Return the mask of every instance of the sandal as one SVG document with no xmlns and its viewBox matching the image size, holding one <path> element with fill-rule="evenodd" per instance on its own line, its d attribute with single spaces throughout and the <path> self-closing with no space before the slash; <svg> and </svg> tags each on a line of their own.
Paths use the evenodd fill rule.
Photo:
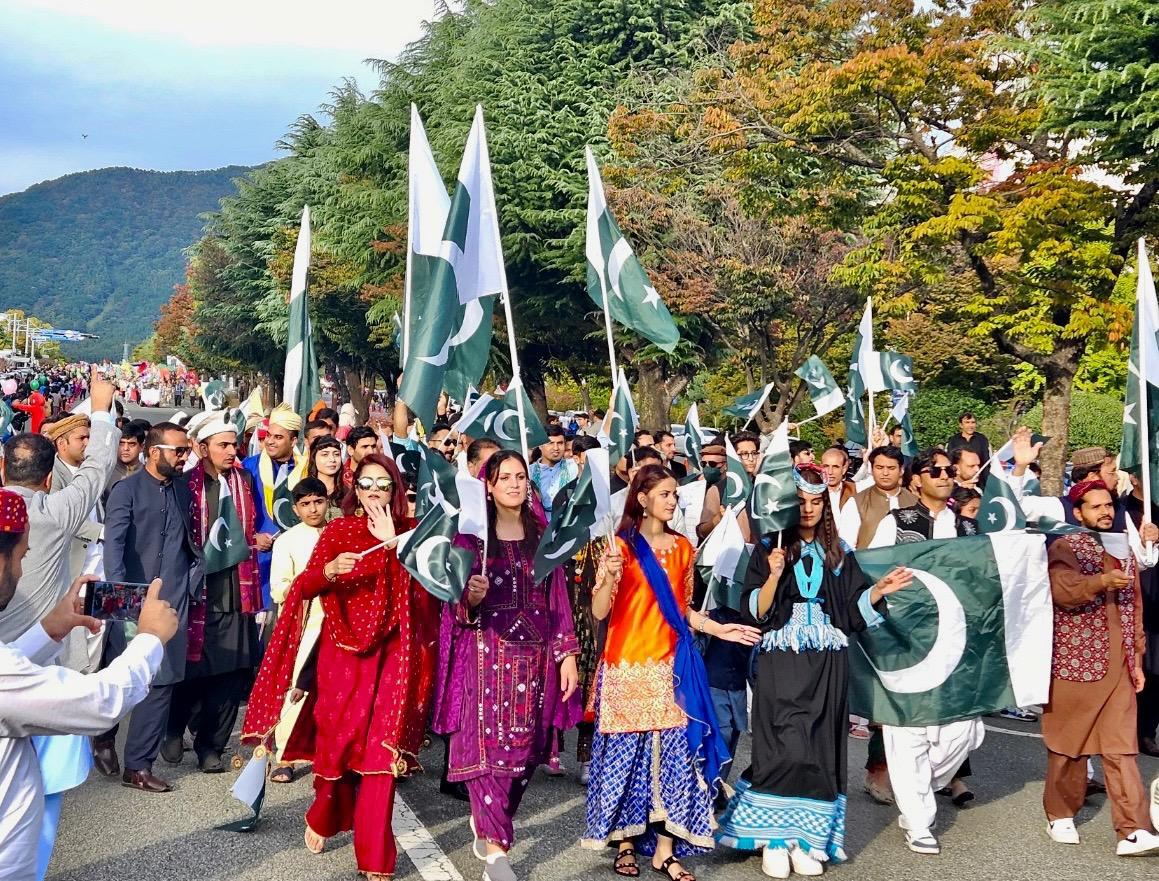
<svg viewBox="0 0 1159 881">
<path fill-rule="evenodd" d="M 326 840 L 324 837 L 315 832 L 307 825 L 305 830 L 304 837 L 305 846 L 309 852 L 316 855 L 322 853 L 324 849 Z"/>
<path fill-rule="evenodd" d="M 672 855 L 663 861 L 660 867 L 652 866 L 652 870 L 657 873 L 663 875 L 672 881 L 696 881 L 696 877 L 692 873 L 685 870 L 676 856 Z M 673 865 L 677 866 L 680 871 L 674 875 L 669 871 Z"/>
<path fill-rule="evenodd" d="M 614 861 L 613 869 L 615 874 L 622 877 L 633 878 L 638 878 L 640 874 L 639 866 L 636 857 L 636 853 L 634 849 L 630 847 L 618 851 Z"/>
<path fill-rule="evenodd" d="M 290 783 L 294 781 L 294 770 L 292 766 L 288 765 L 280 765 L 273 770 L 269 777 L 269 781 L 277 783 Z"/>
</svg>

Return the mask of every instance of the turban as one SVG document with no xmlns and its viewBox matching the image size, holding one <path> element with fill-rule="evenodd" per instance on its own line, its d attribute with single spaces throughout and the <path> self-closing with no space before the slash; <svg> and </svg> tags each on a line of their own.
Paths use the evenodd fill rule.
<svg viewBox="0 0 1159 881">
<path fill-rule="evenodd" d="M 195 430 L 195 437 L 198 442 L 205 442 L 214 435 L 227 432 L 237 434 L 237 428 L 235 424 L 227 419 L 227 411 L 214 411 L 209 414 L 210 418 L 200 423 Z"/>
<path fill-rule="evenodd" d="M 1072 486 L 1068 493 L 1068 498 L 1072 505 L 1078 505 L 1084 496 L 1092 490 L 1100 490 L 1109 491 L 1106 485 L 1101 479 L 1093 479 L 1080 482 Z"/>
<path fill-rule="evenodd" d="M 26 505 L 24 499 L 19 495 L 9 490 L 0 490 L 0 532 L 7 533 L 22 533 L 27 530 L 28 520 Z"/>
<path fill-rule="evenodd" d="M 1106 449 L 1102 447 L 1089 447 L 1075 451 L 1072 455 L 1071 459 L 1073 466 L 1080 467 L 1088 467 L 1101 465 L 1108 455 Z"/>
<path fill-rule="evenodd" d="M 246 417 L 245 430 L 247 431 L 251 431 L 263 425 L 265 418 L 261 413 L 253 413 Z"/>
<path fill-rule="evenodd" d="M 302 418 L 287 405 L 283 403 L 273 408 L 269 416 L 269 422 L 270 426 L 278 426 L 293 432 L 300 432 L 302 425 Z"/>
<path fill-rule="evenodd" d="M 88 417 L 83 415 L 74 414 L 43 426 L 42 433 L 53 442 L 64 437 L 73 430 L 80 428 L 87 428 L 90 424 Z"/>
</svg>

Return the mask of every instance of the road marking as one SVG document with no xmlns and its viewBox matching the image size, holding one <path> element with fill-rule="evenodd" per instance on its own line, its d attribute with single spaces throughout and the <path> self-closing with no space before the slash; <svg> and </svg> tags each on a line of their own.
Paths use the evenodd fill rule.
<svg viewBox="0 0 1159 881">
<path fill-rule="evenodd" d="M 1000 727 L 990 725 L 984 723 L 985 730 L 993 732 L 1015 736 L 1025 737 L 1039 739 L 1043 739 L 1040 733 L 1016 731 Z"/>
<path fill-rule="evenodd" d="M 396 794 L 392 822 L 392 826 L 398 845 L 404 850 L 424 881 L 465 881 L 461 875 L 433 837 L 400 795 Z"/>
</svg>

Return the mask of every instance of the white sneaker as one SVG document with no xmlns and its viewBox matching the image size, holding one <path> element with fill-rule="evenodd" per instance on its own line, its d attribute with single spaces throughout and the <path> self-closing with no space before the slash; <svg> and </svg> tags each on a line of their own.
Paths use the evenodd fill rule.
<svg viewBox="0 0 1159 881">
<path fill-rule="evenodd" d="M 1138 856 L 1159 853 L 1159 836 L 1146 830 L 1136 830 L 1133 834 L 1118 842 L 1116 852 L 1118 856 Z"/>
<path fill-rule="evenodd" d="M 940 847 L 936 839 L 928 830 L 921 830 L 916 832 L 910 831 L 905 831 L 905 838 L 907 845 L 911 851 L 919 854 L 930 855 L 936 855 L 940 853 Z"/>
<path fill-rule="evenodd" d="M 472 844 L 472 853 L 479 861 L 486 861 L 488 856 L 486 848 L 486 843 L 478 837 L 473 818 L 469 816 L 468 820 L 473 839 Z"/>
<path fill-rule="evenodd" d="M 1073 818 L 1061 818 L 1057 820 L 1048 822 L 1048 833 L 1052 840 L 1060 844 L 1077 845 L 1080 843 L 1079 835 L 1075 826 Z"/>
<path fill-rule="evenodd" d="M 1150 784 L 1150 816 L 1153 828 L 1159 830 L 1159 776 Z"/>
<path fill-rule="evenodd" d="M 579 781 L 581 785 L 586 786 L 589 784 L 590 778 L 590 763 L 584 762 L 580 764 L 580 770 Z"/>
<path fill-rule="evenodd" d="M 823 871 L 823 864 L 798 846 L 794 845 L 789 851 L 792 869 L 794 873 L 805 876 L 820 876 Z"/>
<path fill-rule="evenodd" d="M 787 879 L 790 875 L 790 857 L 788 849 L 781 847 L 775 848 L 767 846 L 763 849 L 762 864 L 762 872 L 769 877 L 781 879 Z"/>
</svg>

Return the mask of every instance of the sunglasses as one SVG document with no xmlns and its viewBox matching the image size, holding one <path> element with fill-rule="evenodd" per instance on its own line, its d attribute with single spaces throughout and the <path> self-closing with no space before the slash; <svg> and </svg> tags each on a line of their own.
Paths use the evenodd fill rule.
<svg viewBox="0 0 1159 881">
<path fill-rule="evenodd" d="M 364 491 L 368 491 L 376 487 L 382 490 L 390 489 L 393 485 L 393 481 L 388 477 L 380 477 L 376 478 L 366 477 L 359 477 L 356 481 L 356 485 Z"/>
<path fill-rule="evenodd" d="M 189 446 L 179 446 L 164 444 L 154 444 L 155 448 L 174 451 L 179 456 L 186 456 L 190 453 L 192 448 Z"/>
<path fill-rule="evenodd" d="M 957 474 L 957 467 L 952 466 L 934 466 L 923 469 L 921 473 L 928 474 L 934 478 L 939 478 L 943 477 L 956 478 Z"/>
</svg>

